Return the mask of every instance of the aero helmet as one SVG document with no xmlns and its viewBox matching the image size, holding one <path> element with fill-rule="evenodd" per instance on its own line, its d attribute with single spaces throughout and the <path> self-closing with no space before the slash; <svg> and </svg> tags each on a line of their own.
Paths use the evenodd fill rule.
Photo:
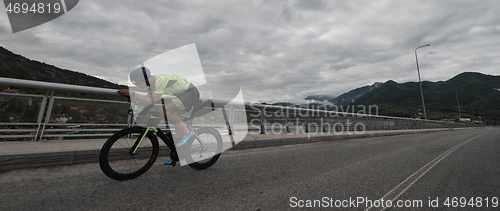
<svg viewBox="0 0 500 211">
<path fill-rule="evenodd" d="M 142 66 L 140 66 L 131 70 L 129 77 L 130 77 L 130 81 L 135 85 L 140 82 L 144 82 L 144 80 L 149 87 L 149 83 L 148 79 L 151 75 L 151 71 L 147 68 Z"/>
</svg>

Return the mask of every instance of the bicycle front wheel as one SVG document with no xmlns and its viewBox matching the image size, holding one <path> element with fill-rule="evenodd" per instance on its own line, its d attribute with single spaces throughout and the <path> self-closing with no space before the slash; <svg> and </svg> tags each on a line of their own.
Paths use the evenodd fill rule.
<svg viewBox="0 0 500 211">
<path fill-rule="evenodd" d="M 199 139 L 195 138 L 187 144 L 189 147 L 189 154 L 187 160 L 191 168 L 198 170 L 202 170 L 208 168 L 214 164 L 219 158 L 222 151 L 223 140 L 221 136 L 218 131 L 212 128 L 205 127 L 207 128 L 201 128 L 196 131 L 197 136 L 198 135 Z"/>
<path fill-rule="evenodd" d="M 126 180 L 135 178 L 146 172 L 154 163 L 158 155 L 159 149 L 158 141 L 153 132 L 147 131 L 146 136 L 142 137 L 146 130 L 146 128 L 140 127 L 131 127 L 117 132 L 106 141 L 101 150 L 99 160 L 100 167 L 104 174 L 113 179 L 120 180 Z M 142 140 L 136 151 L 132 150 L 133 146 L 139 143 L 142 138 Z"/>
</svg>

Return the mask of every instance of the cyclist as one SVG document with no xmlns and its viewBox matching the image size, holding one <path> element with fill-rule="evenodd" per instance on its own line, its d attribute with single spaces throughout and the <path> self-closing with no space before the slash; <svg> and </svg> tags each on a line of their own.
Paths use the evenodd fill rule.
<svg viewBox="0 0 500 211">
<path fill-rule="evenodd" d="M 174 146 L 178 147 L 181 146 L 194 136 L 194 133 L 189 131 L 183 121 L 184 118 L 188 117 L 189 111 L 195 103 L 199 100 L 200 96 L 199 92 L 195 86 L 186 79 L 178 75 L 171 73 L 152 75 L 150 70 L 145 67 L 135 67 L 130 73 L 130 79 L 133 84 L 141 88 L 151 87 L 151 91 L 146 96 L 133 92 L 132 93 L 127 89 L 120 89 L 117 93 L 122 96 L 129 97 L 133 94 L 134 99 L 142 103 L 150 103 L 159 101 L 163 94 L 169 94 L 175 96 L 175 98 L 165 103 L 164 108 L 165 115 L 169 122 L 173 124 L 178 137 L 181 137 L 179 142 Z M 163 162 L 167 165 L 175 165 L 175 161 L 173 159 Z"/>
</svg>

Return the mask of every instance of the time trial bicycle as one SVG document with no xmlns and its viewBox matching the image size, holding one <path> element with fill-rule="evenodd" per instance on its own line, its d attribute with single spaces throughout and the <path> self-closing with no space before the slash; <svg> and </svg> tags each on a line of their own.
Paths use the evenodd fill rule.
<svg viewBox="0 0 500 211">
<path fill-rule="evenodd" d="M 160 150 L 158 139 L 159 138 L 165 143 L 170 150 L 170 158 L 175 162 L 179 161 L 178 154 L 187 155 L 180 157 L 192 168 L 198 170 L 202 170 L 210 167 L 219 159 L 223 143 L 221 135 L 215 128 L 209 127 L 204 127 L 196 128 L 192 127 L 192 121 L 185 121 L 188 129 L 196 135 L 185 144 L 176 148 L 173 139 L 172 133 L 168 128 L 164 132 L 157 126 L 163 117 L 163 113 L 158 111 L 148 112 L 154 107 L 154 103 L 144 109 L 141 114 L 149 113 L 149 117 L 145 126 L 136 126 L 127 128 L 113 134 L 104 144 L 100 152 L 99 161 L 100 167 L 104 174 L 113 179 L 120 180 L 126 180 L 133 179 L 145 173 L 155 162 Z M 188 119 L 192 119 L 195 113 L 211 103 L 213 109 L 213 103 L 209 100 L 203 102 L 200 100 L 193 108 Z"/>
</svg>

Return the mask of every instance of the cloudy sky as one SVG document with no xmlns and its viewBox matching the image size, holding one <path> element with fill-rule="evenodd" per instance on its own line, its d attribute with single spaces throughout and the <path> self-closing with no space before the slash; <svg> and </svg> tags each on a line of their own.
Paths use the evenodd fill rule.
<svg viewBox="0 0 500 211">
<path fill-rule="evenodd" d="M 63 68 L 81 72 L 121 84 L 127 84 L 127 72 L 142 62 L 166 51 L 190 44 L 195 42 L 206 77 L 220 79 L 240 84 L 246 101 L 283 101 L 300 102 L 306 96 L 316 94 L 338 95 L 360 86 L 391 80 L 399 82 L 418 81 L 414 51 L 416 47 L 430 43 L 431 45 L 418 50 L 419 61 L 422 79 L 432 81 L 446 80 L 462 72 L 471 71 L 500 76 L 500 1 L 481 0 L 475 1 L 455 1 L 435 0 L 407 1 L 397 0 L 377 1 L 373 0 L 359 1 L 310 0 L 296 1 L 247 1 L 243 0 L 227 1 L 205 1 L 201 0 L 165 1 L 110 0 L 106 1 L 82 0 L 75 8 L 59 18 L 39 26 L 12 34 L 7 14 L 3 9 L 0 13 L 0 45 L 18 54 Z"/>
</svg>

